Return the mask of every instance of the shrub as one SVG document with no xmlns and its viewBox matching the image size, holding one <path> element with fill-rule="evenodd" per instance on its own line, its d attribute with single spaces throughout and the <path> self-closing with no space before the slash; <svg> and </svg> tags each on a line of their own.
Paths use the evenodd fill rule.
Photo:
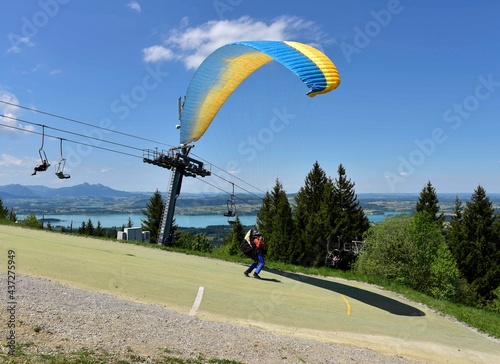
<svg viewBox="0 0 500 364">
<path fill-rule="evenodd" d="M 37 218 L 34 214 L 29 214 L 31 215 L 26 216 L 22 223 L 23 225 L 28 227 L 41 229 L 42 228 L 42 224 Z"/>
<path fill-rule="evenodd" d="M 213 248 L 205 234 L 198 234 L 194 235 L 190 233 L 180 233 L 176 239 L 173 247 L 189 250 L 201 252 L 212 252 Z"/>
<path fill-rule="evenodd" d="M 488 310 L 493 312 L 500 313 L 500 286 L 493 290 L 492 292 L 492 296 L 493 294 L 494 298 L 486 307 Z"/>
<path fill-rule="evenodd" d="M 384 279 L 395 280 L 421 292 L 439 299 L 451 300 L 456 298 L 458 290 L 459 278 L 458 270 L 439 227 L 430 215 L 424 212 L 411 215 L 398 215 L 387 219 L 382 222 L 371 227 L 365 237 L 365 250 L 359 257 L 354 268 L 360 273 L 374 276 Z"/>
<path fill-rule="evenodd" d="M 204 252 L 211 252 L 213 249 L 213 247 L 210 243 L 205 234 L 196 234 L 192 240 L 191 239 L 191 244 L 190 249 L 195 251 Z"/>
</svg>

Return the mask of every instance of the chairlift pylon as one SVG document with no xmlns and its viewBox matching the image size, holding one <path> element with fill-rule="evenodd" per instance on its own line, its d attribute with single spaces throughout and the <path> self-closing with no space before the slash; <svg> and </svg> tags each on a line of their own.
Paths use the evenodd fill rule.
<svg viewBox="0 0 500 364">
<path fill-rule="evenodd" d="M 46 171 L 50 166 L 50 162 L 49 164 L 48 159 L 45 152 L 43 148 L 44 146 L 44 131 L 45 125 L 42 125 L 42 143 L 39 152 L 41 162 L 39 165 L 35 166 L 32 175 L 36 175 L 37 172 L 41 172 Z"/>
<path fill-rule="evenodd" d="M 60 140 L 60 154 L 61 158 L 60 162 L 56 165 L 56 169 L 55 172 L 56 176 L 60 179 L 69 179 L 70 177 L 70 175 L 64 173 L 64 169 L 66 162 L 66 160 L 63 155 L 62 150 L 62 143 L 63 139 L 61 137 Z"/>
<path fill-rule="evenodd" d="M 234 196 L 235 198 L 234 191 L 234 183 L 232 183 L 232 193 L 230 199 L 227 200 L 227 209 L 228 211 L 223 215 L 227 217 L 227 220 L 229 224 L 233 224 L 235 223 L 237 214 L 236 205 L 234 201 Z"/>
</svg>

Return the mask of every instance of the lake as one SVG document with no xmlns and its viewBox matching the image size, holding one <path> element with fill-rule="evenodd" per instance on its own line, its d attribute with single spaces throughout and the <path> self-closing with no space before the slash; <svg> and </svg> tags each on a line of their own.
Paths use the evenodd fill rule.
<svg viewBox="0 0 500 364">
<path fill-rule="evenodd" d="M 113 214 L 46 214 L 43 216 L 37 215 L 38 219 L 46 218 L 45 226 L 48 220 L 53 227 L 61 226 L 68 227 L 72 226 L 75 229 L 81 226 L 83 221 L 86 223 L 90 219 L 95 227 L 99 221 L 102 227 L 108 228 L 115 227 L 120 228 L 127 225 L 130 217 L 134 227 L 140 227 L 142 220 L 145 216 L 141 213 L 117 213 Z M 203 228 L 212 225 L 224 225 L 228 223 L 227 218 L 222 215 L 175 215 L 176 224 L 181 227 L 188 227 Z M 256 224 L 256 215 L 243 215 L 238 217 L 242 224 L 248 226 Z M 386 217 L 396 214 L 394 213 L 387 213 L 379 215 L 366 215 L 371 222 L 380 222 Z M 26 215 L 18 215 L 18 219 L 24 219 Z M 46 219 L 56 219 L 60 221 L 52 221 Z"/>
</svg>

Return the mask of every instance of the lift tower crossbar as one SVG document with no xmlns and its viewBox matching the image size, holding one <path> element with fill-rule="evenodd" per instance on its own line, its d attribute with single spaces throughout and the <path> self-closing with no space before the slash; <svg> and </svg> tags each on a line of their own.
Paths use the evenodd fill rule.
<svg viewBox="0 0 500 364">
<path fill-rule="evenodd" d="M 211 175 L 211 171 L 204 168 L 204 163 L 188 156 L 192 146 L 182 146 L 168 149 L 168 151 L 148 150 L 143 150 L 143 162 L 171 170 L 171 178 L 168 190 L 167 199 L 163 210 L 158 237 L 157 244 L 169 245 L 173 242 L 172 227 L 176 201 L 180 193 L 181 189 L 182 180 L 184 176 L 189 177 L 194 177 L 199 176 L 203 177 Z"/>
</svg>

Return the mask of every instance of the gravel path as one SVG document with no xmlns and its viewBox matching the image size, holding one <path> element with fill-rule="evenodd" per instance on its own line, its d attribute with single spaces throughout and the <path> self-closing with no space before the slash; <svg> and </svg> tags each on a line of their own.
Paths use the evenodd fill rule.
<svg viewBox="0 0 500 364">
<path fill-rule="evenodd" d="M 150 362 L 169 353 L 173 356 L 187 359 L 201 356 L 206 359 L 216 358 L 251 363 L 418 363 L 396 356 L 385 356 L 372 350 L 275 334 L 219 322 L 202 321 L 195 317 L 175 312 L 160 306 L 126 300 L 110 295 L 78 289 L 45 279 L 18 275 L 16 289 L 17 300 L 16 317 L 16 339 L 18 343 L 34 343 L 23 349 L 25 353 L 40 353 L 73 352 L 84 348 L 111 353 L 117 358 L 130 360 L 131 355 L 140 356 Z M 1 277 L 0 284 L 3 288 L 6 284 L 6 279 Z M 7 353 L 7 346 L 2 346 L 1 351 Z"/>
</svg>

